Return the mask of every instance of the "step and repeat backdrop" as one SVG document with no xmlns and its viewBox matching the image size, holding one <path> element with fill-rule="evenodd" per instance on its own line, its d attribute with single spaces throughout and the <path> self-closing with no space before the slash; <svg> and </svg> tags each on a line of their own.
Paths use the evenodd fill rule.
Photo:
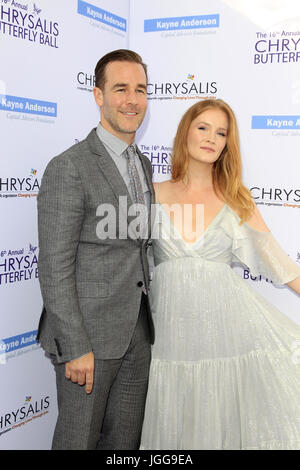
<svg viewBox="0 0 300 470">
<path fill-rule="evenodd" d="M 209 98 L 220 98 L 228 102 L 235 112 L 238 120 L 243 161 L 243 175 L 245 184 L 251 189 L 252 195 L 269 227 L 282 247 L 294 261 L 300 263 L 300 243 L 299 238 L 300 220 L 300 3 L 296 0 L 224 0 L 196 1 L 153 0 L 146 8 L 143 1 L 131 0 L 130 37 L 131 44 L 145 59 L 149 67 L 149 108 L 147 117 L 138 137 L 140 149 L 152 162 L 155 182 L 170 179 L 172 145 L 178 124 L 185 111 L 198 100 Z M 299 297 L 287 288 L 274 288 L 269 280 L 251 277 L 247 270 L 237 269 L 242 277 L 294 320 L 300 323 L 300 312 Z"/>
<path fill-rule="evenodd" d="M 38 245 L 36 199 L 44 169 L 50 159 L 86 136 L 99 121 L 99 111 L 93 97 L 94 68 L 100 57 L 110 50 L 128 47 L 128 24 L 129 0 L 103 0 L 90 3 L 79 0 L 44 0 L 26 1 L 0 0 L 0 204 L 1 221 L 0 240 L 0 413 L 0 449 L 50 449 L 57 413 L 55 376 L 52 365 L 36 342 L 37 327 L 42 305 L 38 279 Z"/>
<path fill-rule="evenodd" d="M 93 99 L 94 67 L 99 58 L 108 51 L 120 48 L 131 48 L 141 54 L 149 69 L 148 114 L 136 137 L 139 148 L 152 161 L 154 182 L 170 179 L 172 143 L 178 123 L 185 110 L 197 101 L 207 98 L 223 98 L 233 107 L 238 119 L 243 159 L 244 179 L 270 228 L 281 245 L 294 261 L 300 263 L 300 66 L 300 5 L 298 0 L 202 0 L 163 0 L 91 0 L 87 2 L 79 0 L 44 0 L 28 1 L 0 0 L 0 212 L 1 216 L 0 251 L 0 449 L 49 449 L 57 415 L 55 378 L 53 368 L 36 341 L 37 326 L 42 306 L 38 280 L 38 247 L 36 199 L 44 169 L 51 158 L 86 136 L 99 120 L 99 111 Z M 251 276 L 247 270 L 239 269 L 240 275 L 295 321 L 300 322 L 299 298 L 287 288 L 274 288 L 271 281 Z M 294 345 L 296 355 L 300 345 Z"/>
</svg>

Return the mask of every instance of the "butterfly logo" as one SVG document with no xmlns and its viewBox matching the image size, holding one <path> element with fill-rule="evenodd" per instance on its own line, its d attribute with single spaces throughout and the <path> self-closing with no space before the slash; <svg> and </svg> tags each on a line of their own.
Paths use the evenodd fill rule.
<svg viewBox="0 0 300 470">
<path fill-rule="evenodd" d="M 40 14 L 42 10 L 37 7 L 35 3 L 33 4 L 34 6 L 33 8 L 34 14 L 38 15 Z"/>
<path fill-rule="evenodd" d="M 32 397 L 30 396 L 26 396 L 25 402 L 29 403 L 30 402 Z"/>
<path fill-rule="evenodd" d="M 29 253 L 30 253 L 34 254 L 37 248 L 37 246 L 32 246 L 31 242 L 29 245 Z"/>
<path fill-rule="evenodd" d="M 191 74 L 188 74 L 187 79 L 191 80 L 195 80 L 194 79 L 195 76 Z"/>
<path fill-rule="evenodd" d="M 37 170 L 35 169 L 31 169 L 30 174 L 30 176 L 34 175 L 34 177 L 37 173 Z"/>
</svg>

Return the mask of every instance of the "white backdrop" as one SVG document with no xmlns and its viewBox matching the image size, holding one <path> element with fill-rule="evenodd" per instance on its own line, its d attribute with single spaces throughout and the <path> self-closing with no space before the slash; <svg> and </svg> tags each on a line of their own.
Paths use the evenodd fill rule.
<svg viewBox="0 0 300 470">
<path fill-rule="evenodd" d="M 147 118 L 138 135 L 140 149 L 152 160 L 155 181 L 170 179 L 170 152 L 178 123 L 185 110 L 198 100 L 206 97 L 221 98 L 228 102 L 236 113 L 239 124 L 245 184 L 250 188 L 262 214 L 277 240 L 294 261 L 300 262 L 299 229 L 300 225 L 300 3 L 296 0 L 224 0 L 196 1 L 153 0 L 148 6 L 138 0 L 132 0 L 130 20 L 130 46 L 135 48 L 145 59 L 149 67 L 149 109 Z M 292 318 L 300 322 L 299 298 L 291 290 L 275 288 L 264 280 L 248 278 L 250 283 Z M 239 270 L 242 276 L 249 277 L 247 272 Z"/>
<path fill-rule="evenodd" d="M 292 259 L 300 263 L 299 229 L 300 225 L 300 66 L 300 5 L 298 0 L 202 0 L 163 0 L 125 0 L 63 0 L 46 0 L 28 1 L 0 0 L 0 201 L 1 213 L 0 250 L 0 369 L 2 386 L 0 392 L 0 449 L 49 449 L 57 413 L 55 383 L 53 369 L 34 339 L 42 304 L 39 288 L 37 264 L 38 254 L 36 211 L 36 197 L 45 166 L 51 158 L 87 135 L 91 128 L 97 125 L 99 113 L 92 96 L 93 72 L 97 59 L 110 50 L 129 47 L 141 54 L 149 69 L 149 110 L 137 137 L 139 147 L 152 161 L 155 181 L 170 178 L 170 152 L 177 125 L 184 111 L 197 100 L 209 97 L 226 99 L 235 111 L 239 122 L 244 168 L 244 178 L 274 235 Z M 299 298 L 287 289 L 277 289 L 264 280 L 253 280 L 249 277 L 248 281 L 288 315 L 299 322 Z M 239 270 L 242 277 L 249 275 Z"/>
<path fill-rule="evenodd" d="M 51 158 L 87 135 L 92 127 L 99 122 L 99 112 L 92 95 L 94 67 L 99 58 L 110 50 L 128 47 L 128 24 L 129 0 L 108 0 L 94 1 L 92 6 L 78 0 L 42 0 L 17 2 L 0 0 L 0 132 L 1 136 L 0 183 L 1 228 L 0 239 L 0 346 L 1 376 L 0 403 L 0 449 L 49 449 L 57 414 L 55 379 L 52 366 L 36 343 L 35 338 L 42 302 L 39 288 L 37 267 L 38 249 L 36 206 L 36 197 L 43 172 L 47 163 Z M 55 110 L 48 116 L 37 100 L 54 103 L 45 107 Z M 35 110 L 40 114 L 28 113 L 31 104 L 41 106 Z M 48 34 L 48 44 L 40 44 L 46 41 L 40 34 Z M 116 25 L 111 22 L 117 20 L 116 16 L 121 18 Z"/>
</svg>

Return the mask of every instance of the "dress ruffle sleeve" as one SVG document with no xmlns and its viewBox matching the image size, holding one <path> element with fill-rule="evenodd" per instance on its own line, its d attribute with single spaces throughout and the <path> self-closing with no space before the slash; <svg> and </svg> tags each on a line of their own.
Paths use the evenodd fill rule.
<svg viewBox="0 0 300 470">
<path fill-rule="evenodd" d="M 234 224 L 232 250 L 233 258 L 233 262 L 238 262 L 248 267 L 252 275 L 256 276 L 260 275 L 270 280 L 276 285 L 283 285 L 297 278 L 300 274 L 300 266 L 295 263 L 282 249 L 273 236 L 271 232 L 260 232 L 250 227 L 246 222 L 241 225 Z"/>
</svg>

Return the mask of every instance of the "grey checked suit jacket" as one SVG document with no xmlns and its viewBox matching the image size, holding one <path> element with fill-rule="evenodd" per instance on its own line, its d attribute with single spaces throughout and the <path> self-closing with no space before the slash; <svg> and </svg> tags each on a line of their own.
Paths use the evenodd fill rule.
<svg viewBox="0 0 300 470">
<path fill-rule="evenodd" d="M 39 261 L 39 277 L 44 306 L 38 329 L 38 339 L 46 351 L 56 355 L 58 362 L 62 363 L 79 357 L 93 350 L 96 359 L 114 359 L 122 357 L 128 348 L 138 316 L 142 293 L 141 282 L 148 289 L 149 281 L 147 253 L 150 240 L 118 239 L 119 222 L 117 217 L 117 238 L 100 240 L 96 235 L 96 226 L 100 219 L 96 214 L 97 207 L 103 203 L 110 203 L 115 207 L 118 215 L 119 196 L 127 197 L 129 208 L 131 200 L 126 186 L 114 162 L 99 139 L 94 128 L 85 140 L 73 146 L 50 161 L 44 173 L 38 197 Z M 151 193 L 151 203 L 155 203 L 152 182 L 152 167 L 148 159 L 139 152 L 139 154 Z M 154 343 L 154 330 L 149 303 L 147 299 L 150 342 Z M 130 217 L 126 217 L 126 221 L 130 224 Z"/>
</svg>

